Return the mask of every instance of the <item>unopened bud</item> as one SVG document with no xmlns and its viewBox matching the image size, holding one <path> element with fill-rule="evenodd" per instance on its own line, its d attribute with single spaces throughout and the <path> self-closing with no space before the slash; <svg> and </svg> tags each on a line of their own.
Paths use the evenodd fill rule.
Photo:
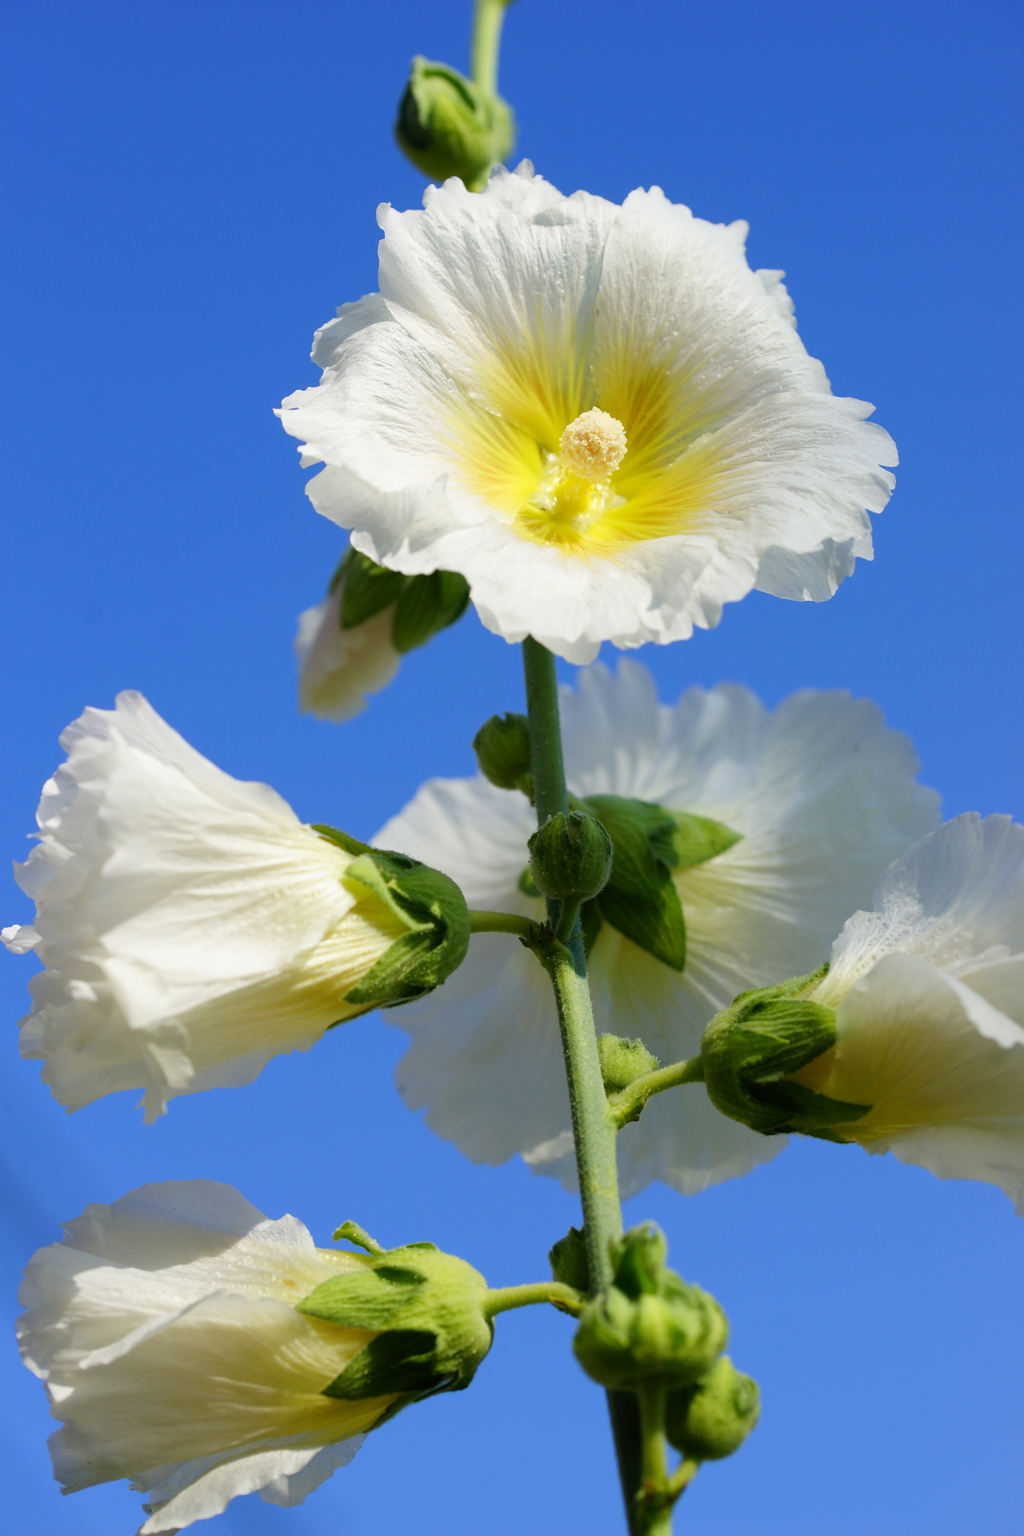
<svg viewBox="0 0 1024 1536">
<path fill-rule="evenodd" d="M 668 1440 L 685 1458 L 701 1461 L 720 1459 L 734 1453 L 757 1424 L 760 1410 L 759 1388 L 754 1380 L 736 1370 L 728 1356 L 722 1356 L 703 1379 L 693 1386 L 670 1393 L 667 1400 L 665 1426 Z"/>
<path fill-rule="evenodd" d="M 480 190 L 493 166 L 507 159 L 514 145 L 515 131 L 511 108 L 500 96 L 484 90 L 452 67 L 417 56 L 413 61 L 411 75 L 399 106 L 395 132 L 399 145 L 413 164 L 427 175 L 440 181 L 459 176 L 470 190 Z"/>
<path fill-rule="evenodd" d="M 481 773 L 495 786 L 506 790 L 522 789 L 530 779 L 531 761 L 531 742 L 527 717 L 517 713 L 492 716 L 476 734 L 473 745 Z"/>
<path fill-rule="evenodd" d="M 624 1089 L 639 1079 L 657 1070 L 660 1064 L 659 1059 L 648 1050 L 640 1039 L 629 1040 L 610 1034 L 603 1034 L 598 1039 L 598 1051 L 605 1090 L 609 1093 Z"/>
<path fill-rule="evenodd" d="M 605 888 L 611 873 L 613 852 L 611 839 L 599 821 L 585 812 L 574 810 L 566 815 L 560 812 L 550 818 L 529 838 L 530 868 L 537 888 L 546 896 L 563 901 L 588 901 Z"/>
<path fill-rule="evenodd" d="M 590 1278 L 589 1263 L 584 1232 L 572 1226 L 566 1235 L 555 1243 L 548 1254 L 553 1278 L 586 1294 L 590 1291 Z"/>
<path fill-rule="evenodd" d="M 713 1298 L 696 1286 L 689 1285 L 664 1265 L 665 1243 L 659 1230 L 651 1225 L 628 1232 L 620 1245 L 614 1283 L 591 1302 L 582 1315 L 573 1350 L 586 1373 L 608 1388 L 635 1390 L 646 1382 L 658 1381 L 673 1386 L 689 1385 L 706 1375 L 727 1341 L 728 1327 L 723 1313 Z"/>
</svg>

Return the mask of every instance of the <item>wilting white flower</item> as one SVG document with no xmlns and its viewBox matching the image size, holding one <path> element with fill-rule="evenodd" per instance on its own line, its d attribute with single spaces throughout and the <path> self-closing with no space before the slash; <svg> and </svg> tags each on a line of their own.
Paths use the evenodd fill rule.
<svg viewBox="0 0 1024 1536">
<path fill-rule="evenodd" d="M 394 679 L 401 659 L 391 640 L 394 603 L 357 626 L 342 628 L 340 617 L 342 589 L 340 582 L 321 603 L 300 613 L 294 647 L 299 664 L 299 693 L 301 710 L 327 720 L 342 722 L 360 713 L 366 706 L 367 696 L 381 691 Z"/>
<path fill-rule="evenodd" d="M 798 692 L 770 713 L 743 687 L 688 690 L 675 707 L 660 706 L 647 670 L 623 659 L 615 678 L 600 664 L 579 675 L 579 692 L 562 689 L 562 714 L 568 780 L 576 795 L 616 794 L 707 816 L 742 834 L 741 841 L 708 862 L 674 873 L 687 925 L 687 961 L 681 975 L 604 923 L 591 953 L 591 977 L 598 1030 L 639 1038 L 665 1063 L 697 1055 L 704 1024 L 742 989 L 778 981 L 820 963 L 843 917 L 867 900 L 878 875 L 891 859 L 938 820 L 937 796 L 913 781 L 919 765 L 909 739 L 886 728 L 876 706 L 840 693 Z M 432 997 L 413 1004 L 394 1019 L 412 1035 L 412 1048 L 398 1067 L 398 1084 L 410 1107 L 426 1107 L 430 1125 L 476 1162 L 500 1163 L 520 1151 L 535 1170 L 574 1180 L 569 1112 L 557 1024 L 548 978 L 531 954 L 504 935 L 477 934 L 466 962 Z M 458 881 L 471 906 L 541 916 L 543 904 L 518 886 L 536 816 L 524 796 L 478 780 L 431 780 L 376 839 L 433 863 Z M 659 1178 L 685 1193 L 695 1192 L 771 1159 L 784 1143 L 758 1135 L 714 1111 L 701 1085 L 693 1085 L 656 1098 L 619 1137 L 621 1173 L 628 1194 Z"/>
<path fill-rule="evenodd" d="M 892 489 L 896 448 L 862 401 L 833 397 L 823 367 L 805 352 L 779 272 L 751 272 L 744 256 L 746 224 L 708 224 L 654 190 L 633 192 L 621 207 L 581 191 L 565 198 L 524 163 L 514 174 L 499 169 L 480 195 L 453 180 L 426 192 L 424 212 L 381 208 L 380 292 L 345 306 L 317 336 L 312 357 L 326 369 L 320 386 L 290 395 L 280 412 L 286 431 L 303 440 L 303 463 L 326 463 L 307 489 L 318 511 L 352 532 L 354 547 L 399 572 L 461 571 L 485 626 L 514 642 L 530 634 L 573 662 L 590 662 L 604 639 L 626 647 L 677 640 L 718 622 L 722 606 L 755 588 L 789 598 L 823 600 L 872 548 L 868 511 L 881 511 Z"/>
<path fill-rule="evenodd" d="M 794 1075 L 797 1081 L 834 1100 L 871 1107 L 859 1118 L 828 1129 L 874 1153 L 890 1151 L 903 1162 L 922 1166 L 940 1177 L 976 1179 L 998 1185 L 1024 1213 L 1024 828 L 1004 816 L 967 814 L 950 821 L 910 848 L 879 879 L 873 912 L 860 911 L 850 918 L 833 946 L 829 973 L 807 996 L 836 1010 L 836 1045 Z"/>
<path fill-rule="evenodd" d="M 151 1497 L 140 1536 L 173 1531 L 221 1512 L 233 1497 L 259 1490 L 265 1501 L 294 1506 L 353 1456 L 395 1395 L 353 1401 L 322 1395 L 374 1335 L 301 1314 L 295 1306 L 324 1281 L 372 1262 L 352 1253 L 316 1248 L 306 1227 L 292 1216 L 270 1221 L 230 1186 L 204 1180 L 147 1185 L 108 1206 L 94 1204 L 65 1226 L 65 1241 L 37 1251 L 28 1267 L 19 1299 L 29 1310 L 18 1322 L 19 1343 L 25 1364 L 46 1383 L 53 1414 L 64 1426 L 49 1440 L 55 1475 L 68 1493 L 123 1477 Z"/>
<path fill-rule="evenodd" d="M 88 709 L 61 736 L 69 758 L 45 786 L 37 815 L 41 841 L 16 874 L 22 888 L 36 899 L 36 952 L 47 968 L 30 981 L 34 1010 L 22 1022 L 22 1054 L 47 1061 L 43 1075 L 58 1101 L 72 1110 L 118 1089 L 143 1088 L 149 1119 L 177 1094 L 250 1082 L 275 1053 L 310 1047 L 328 1027 L 375 1006 L 372 999 L 346 1000 L 411 924 L 356 871 L 354 855 L 303 824 L 272 788 L 231 778 L 194 750 L 136 693 L 121 693 L 114 711 Z M 26 948 L 21 927 L 8 944 L 16 952 Z"/>
</svg>

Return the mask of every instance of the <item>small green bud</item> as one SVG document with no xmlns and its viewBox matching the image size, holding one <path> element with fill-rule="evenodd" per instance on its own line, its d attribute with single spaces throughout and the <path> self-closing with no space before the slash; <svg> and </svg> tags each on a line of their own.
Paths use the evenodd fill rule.
<svg viewBox="0 0 1024 1536">
<path fill-rule="evenodd" d="M 495 786 L 506 790 L 525 789 L 531 773 L 531 743 L 527 717 L 517 713 L 507 713 L 501 716 L 493 715 L 474 736 L 473 745 L 481 773 Z"/>
<path fill-rule="evenodd" d="M 703 1379 L 693 1386 L 669 1393 L 666 1405 L 666 1434 L 669 1441 L 685 1458 L 701 1461 L 722 1459 L 736 1451 L 758 1422 L 760 1407 L 759 1388 L 753 1379 L 737 1371 L 728 1356 L 722 1356 Z"/>
<path fill-rule="evenodd" d="M 583 1313 L 574 1342 L 575 1355 L 588 1375 L 608 1388 L 635 1390 L 645 1382 L 658 1381 L 674 1386 L 688 1385 L 705 1376 L 727 1341 L 728 1327 L 723 1313 L 715 1300 L 696 1286 L 688 1285 L 664 1264 L 666 1249 L 662 1233 L 652 1224 L 629 1231 L 618 1246 L 615 1278 L 612 1285 L 592 1300 Z"/>
<path fill-rule="evenodd" d="M 578 810 L 573 810 L 566 815 L 560 812 L 549 818 L 529 839 L 530 866 L 535 884 L 544 895 L 563 901 L 587 901 L 597 895 L 607 883 L 612 867 L 613 850 L 609 834 L 596 818 Z"/>
<path fill-rule="evenodd" d="M 836 1044 L 835 1010 L 804 996 L 827 971 L 827 964 L 816 971 L 775 986 L 746 991 L 707 1024 L 702 1040 L 701 1053 L 708 1096 L 719 1111 L 765 1135 L 800 1133 L 831 1140 L 842 1140 L 829 1127 L 859 1119 L 872 1107 L 833 1100 L 792 1079 L 792 1075 Z"/>
<path fill-rule="evenodd" d="M 341 1273 L 321 1283 L 296 1307 L 299 1312 L 343 1327 L 365 1329 L 375 1335 L 324 1392 L 327 1397 L 358 1399 L 399 1395 L 386 1417 L 423 1396 L 467 1387 L 490 1347 L 494 1327 L 483 1309 L 487 1290 L 485 1278 L 463 1260 L 442 1252 L 431 1243 L 415 1243 L 383 1252 L 356 1271 Z"/>
<path fill-rule="evenodd" d="M 605 1033 L 597 1041 L 603 1081 L 607 1093 L 623 1090 L 637 1080 L 656 1070 L 660 1064 L 659 1059 L 648 1050 L 640 1039 L 629 1040 Z"/>
<path fill-rule="evenodd" d="M 448 876 L 404 855 L 375 849 L 327 825 L 314 825 L 313 830 L 356 856 L 345 871 L 343 880 L 371 890 L 401 921 L 407 931 L 386 950 L 357 985 L 344 995 L 346 1001 L 366 1008 L 395 1006 L 415 999 L 436 988 L 462 963 L 468 951 L 470 934 L 468 909 L 462 892 Z"/>
<path fill-rule="evenodd" d="M 440 181 L 459 176 L 470 190 L 479 190 L 485 183 L 492 167 L 508 158 L 515 141 L 515 128 L 511 107 L 499 96 L 482 89 L 454 68 L 417 56 L 413 61 L 410 77 L 399 106 L 395 132 L 400 148 L 418 169 L 428 176 Z"/>
<path fill-rule="evenodd" d="M 549 1252 L 549 1257 L 553 1278 L 572 1287 L 586 1295 L 590 1289 L 590 1278 L 589 1263 L 584 1232 L 571 1226 L 566 1236 L 558 1240 Z"/>
</svg>

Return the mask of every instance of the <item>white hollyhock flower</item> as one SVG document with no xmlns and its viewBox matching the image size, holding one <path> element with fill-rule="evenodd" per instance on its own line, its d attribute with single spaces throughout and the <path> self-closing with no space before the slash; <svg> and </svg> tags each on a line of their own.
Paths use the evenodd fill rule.
<svg viewBox="0 0 1024 1536">
<path fill-rule="evenodd" d="M 372 1262 L 351 1253 L 316 1248 L 306 1227 L 292 1216 L 270 1221 L 230 1186 L 200 1180 L 147 1185 L 108 1205 L 92 1205 L 65 1227 L 65 1241 L 37 1251 L 27 1269 L 19 1300 L 30 1310 L 17 1323 L 24 1364 L 45 1382 L 54 1415 L 63 1425 L 49 1440 L 55 1475 L 67 1493 L 123 1477 L 150 1497 L 140 1536 L 175 1531 L 221 1512 L 233 1497 L 258 1490 L 269 1503 L 295 1505 L 353 1456 L 394 1396 L 350 1401 L 322 1394 L 374 1334 L 302 1315 L 295 1306 L 324 1281 Z"/>
<path fill-rule="evenodd" d="M 377 694 L 391 682 L 402 659 L 391 641 L 394 603 L 361 624 L 346 629 L 341 627 L 340 608 L 343 593 L 340 582 L 322 603 L 300 613 L 294 647 L 299 664 L 299 693 L 301 710 L 340 724 L 364 710 L 368 695 Z"/>
<path fill-rule="evenodd" d="M 143 1088 L 149 1119 L 177 1094 L 250 1082 L 275 1053 L 311 1047 L 329 1027 L 375 1005 L 345 1000 L 409 927 L 398 912 L 353 873 L 354 855 L 300 822 L 286 802 L 264 784 L 237 781 L 196 752 L 136 693 L 121 693 L 113 711 L 88 709 L 61 736 L 68 758 L 44 788 L 37 815 L 41 841 L 16 874 L 21 887 L 36 899 L 36 952 L 47 968 L 29 982 L 35 1007 L 22 1022 L 21 1053 L 47 1061 L 43 1075 L 58 1100 L 72 1110 L 119 1089 Z M 21 928 L 8 947 L 26 949 Z"/>
<path fill-rule="evenodd" d="M 625 647 L 674 641 L 718 622 L 723 604 L 757 588 L 794 599 L 824 599 L 872 548 L 868 511 L 881 511 L 892 490 L 896 448 L 861 401 L 833 397 L 822 366 L 802 347 L 780 272 L 751 272 L 744 254 L 746 224 L 708 224 L 655 189 L 633 191 L 621 207 L 583 192 L 564 197 L 524 163 L 513 175 L 499 168 L 482 194 L 470 194 L 457 179 L 427 190 L 423 212 L 381 207 L 380 292 L 347 306 L 317 335 L 313 356 L 325 369 L 321 385 L 289 396 L 280 413 L 286 430 L 303 441 L 303 462 L 326 464 L 307 487 L 316 509 L 351 532 L 354 546 L 389 568 L 412 574 L 444 569 L 465 575 L 483 624 L 513 642 L 530 634 L 570 661 L 589 662 L 604 639 Z"/>
<path fill-rule="evenodd" d="M 940 1177 L 982 1180 L 1002 1188 L 1024 1214 L 1024 828 L 1004 816 L 967 814 L 950 821 L 910 848 L 879 879 L 874 912 L 860 911 L 850 918 L 833 946 L 829 973 L 807 996 L 836 1010 L 836 1045 L 793 1076 L 797 1081 L 833 1099 L 871 1107 L 861 1118 L 828 1129 L 876 1154 L 890 1150 L 901 1161 L 922 1166 Z"/>
<path fill-rule="evenodd" d="M 710 817 L 743 834 L 740 841 L 712 861 L 674 873 L 687 924 L 687 967 L 677 973 L 604 922 L 589 959 L 597 1029 L 638 1038 L 665 1063 L 697 1055 L 705 1023 L 744 988 L 775 982 L 820 963 L 844 915 L 864 903 L 885 864 L 937 821 L 937 795 L 914 782 L 918 761 L 907 737 L 886 728 L 876 706 L 841 693 L 798 692 L 769 713 L 748 690 L 734 685 L 688 690 L 675 707 L 659 706 L 652 678 L 639 664 L 623 660 L 615 677 L 599 664 L 580 674 L 578 692 L 562 688 L 562 714 L 567 774 L 572 792 L 633 797 Z M 398 1068 L 398 1086 L 410 1107 L 426 1107 L 429 1124 L 476 1162 L 500 1163 L 520 1151 L 535 1170 L 575 1181 L 570 1120 L 556 1015 L 547 976 L 530 953 L 504 935 L 477 934 L 465 964 L 432 996 L 409 1006 L 396 1021 L 412 1035 L 412 1047 Z M 536 817 L 525 796 L 478 780 L 431 780 L 376 839 L 430 861 L 457 880 L 471 906 L 541 916 L 543 905 L 518 887 Z M 655 1097 L 619 1138 L 622 1185 L 628 1195 L 659 1178 L 684 1193 L 697 1192 L 774 1157 L 784 1142 L 760 1136 L 713 1110 L 700 1084 Z"/>
</svg>

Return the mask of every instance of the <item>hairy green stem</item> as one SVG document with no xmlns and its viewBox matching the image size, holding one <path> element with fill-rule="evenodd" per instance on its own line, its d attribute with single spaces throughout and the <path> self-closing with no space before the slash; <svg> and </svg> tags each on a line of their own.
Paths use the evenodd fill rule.
<svg viewBox="0 0 1024 1536">
<path fill-rule="evenodd" d="M 703 1057 L 699 1056 L 658 1069 L 636 1080 L 626 1088 L 612 1094 L 609 1099 L 609 1108 L 616 1127 L 620 1128 L 638 1116 L 652 1095 L 677 1086 L 704 1081 Z"/>
<path fill-rule="evenodd" d="M 646 1383 L 639 1390 L 641 1426 L 641 1489 L 638 1512 L 638 1528 L 642 1536 L 671 1536 L 673 1496 L 670 1492 L 666 1455 L 665 1422 L 666 1386 L 662 1383 Z"/>
<path fill-rule="evenodd" d="M 586 1303 L 586 1298 L 581 1292 L 566 1284 L 551 1280 L 515 1286 L 489 1289 L 483 1301 L 485 1316 L 492 1317 L 501 1312 L 525 1306 L 549 1303 L 576 1316 L 581 1313 Z"/>
<path fill-rule="evenodd" d="M 471 47 L 471 75 L 475 84 L 493 95 L 497 90 L 498 62 L 502 29 L 507 0 L 476 0 Z"/>
<path fill-rule="evenodd" d="M 519 914 L 476 910 L 471 909 L 469 913 L 470 933 L 499 932 L 512 934 L 530 942 L 535 930 L 536 925 L 528 918 Z"/>
<path fill-rule="evenodd" d="M 583 941 L 577 919 L 567 943 L 554 945 L 544 957 L 555 991 L 569 1091 L 592 1295 L 607 1287 L 612 1280 L 611 1243 L 622 1231 L 616 1160 L 616 1128 L 608 1109 L 596 1041 Z M 554 655 L 530 636 L 522 643 L 531 746 L 531 761 L 538 826 L 554 814 L 568 811 Z M 614 1391 L 607 1395 L 630 1534 L 638 1536 L 636 1496 L 640 1473 L 639 1416 L 634 1396 Z M 559 930 L 559 903 L 548 901 L 548 916 L 553 930 Z"/>
</svg>

